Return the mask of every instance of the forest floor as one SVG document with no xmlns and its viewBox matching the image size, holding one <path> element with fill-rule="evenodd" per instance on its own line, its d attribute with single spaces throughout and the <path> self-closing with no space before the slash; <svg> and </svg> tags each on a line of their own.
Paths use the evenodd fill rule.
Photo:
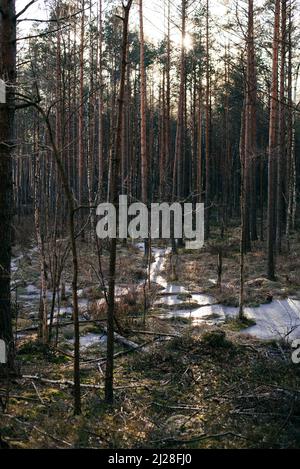
<svg viewBox="0 0 300 469">
<path fill-rule="evenodd" d="M 72 386 L 63 381 L 72 380 L 72 359 L 61 354 L 46 350 L 34 344 L 21 347 L 18 357 L 24 377 L 16 379 L 11 383 L 10 400 L 0 420 L 1 437 L 13 448 L 150 448 L 300 448 L 300 367 L 291 363 L 289 350 L 271 343 L 267 344 L 230 332 L 225 336 L 219 331 L 196 327 L 186 331 L 182 336 L 157 344 L 143 351 L 121 356 L 116 359 L 115 381 L 115 402 L 113 406 L 103 404 L 103 369 L 94 362 L 83 361 L 81 373 L 82 383 L 91 387 L 82 387 L 83 415 L 75 418 L 72 412 Z M 87 360 L 98 356 L 99 348 L 95 347 L 83 354 L 82 359 Z M 43 382 L 40 377 L 54 381 Z"/>
<path fill-rule="evenodd" d="M 83 413 L 81 417 L 73 417 L 72 365 L 73 345 L 73 331 L 70 314 L 70 258 L 66 262 L 64 278 L 66 285 L 66 296 L 60 307 L 59 324 L 55 330 L 58 342 L 50 349 L 38 344 L 36 329 L 39 299 L 39 263 L 36 248 L 16 249 L 13 268 L 17 291 L 17 357 L 20 374 L 11 383 L 0 382 L 0 435 L 13 448 L 50 448 L 81 447 L 104 448 L 266 448 L 300 447 L 300 366 L 292 363 L 290 346 L 282 341 L 260 341 L 239 331 L 248 325 L 235 320 L 214 324 L 213 320 L 196 325 L 185 317 L 164 316 L 164 311 L 177 307 L 189 310 L 192 306 L 184 294 L 175 295 L 175 305 L 161 305 L 161 287 L 153 285 L 146 298 L 146 311 L 144 291 L 145 264 L 141 250 L 133 246 L 119 246 L 117 272 L 117 328 L 122 337 L 135 343 L 139 348 L 124 347 L 119 341 L 116 345 L 115 400 L 113 407 L 103 404 L 106 336 L 104 332 L 105 318 L 105 299 L 95 272 L 98 268 L 97 257 L 92 251 L 89 243 L 79 243 L 80 256 L 81 366 Z M 217 266 L 216 242 L 198 252 L 180 251 L 176 261 L 175 278 L 168 260 L 160 273 L 166 281 L 187 287 L 189 291 L 205 293 L 228 305 L 235 305 L 238 292 L 239 265 L 238 252 L 238 234 L 233 229 L 226 247 L 222 244 L 224 253 L 221 290 L 216 284 Z M 270 283 L 265 276 L 265 259 L 261 243 L 257 241 L 254 251 L 247 256 L 247 301 L 248 305 L 264 303 L 275 297 L 298 296 L 300 276 L 298 261 L 300 252 L 300 242 L 295 236 L 290 254 L 284 253 L 278 258 L 278 280 Z M 102 260 L 103 277 L 107 276 L 108 252 L 104 250 Z"/>
</svg>

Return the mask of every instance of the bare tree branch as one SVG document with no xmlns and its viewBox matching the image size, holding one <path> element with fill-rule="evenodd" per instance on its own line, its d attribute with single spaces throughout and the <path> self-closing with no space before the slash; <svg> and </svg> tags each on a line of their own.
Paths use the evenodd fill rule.
<svg viewBox="0 0 300 469">
<path fill-rule="evenodd" d="M 37 0 L 31 0 L 20 12 L 16 14 L 15 18 L 17 19 L 25 13 L 33 4 L 37 2 Z"/>
</svg>

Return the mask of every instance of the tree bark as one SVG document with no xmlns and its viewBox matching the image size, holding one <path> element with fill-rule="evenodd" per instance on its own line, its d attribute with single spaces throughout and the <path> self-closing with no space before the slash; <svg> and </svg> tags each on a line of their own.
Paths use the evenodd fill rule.
<svg viewBox="0 0 300 469">
<path fill-rule="evenodd" d="M 123 4 L 123 27 L 122 50 L 122 59 L 120 85 L 118 105 L 117 126 L 115 141 L 111 162 L 110 189 L 110 195 L 109 193 L 110 202 L 114 204 L 117 209 L 118 205 L 118 182 L 120 169 L 122 149 L 123 106 L 124 106 L 125 87 L 127 60 L 128 28 L 129 30 L 129 15 L 133 0 L 128 0 L 127 5 Z M 115 305 L 115 284 L 116 262 L 117 238 L 111 240 L 109 267 L 108 292 L 107 330 L 107 360 L 105 380 L 105 401 L 108 403 L 113 403 L 114 397 L 113 379 L 114 365 L 114 327 Z"/>
<path fill-rule="evenodd" d="M 281 24 L 281 53 L 280 76 L 280 101 L 279 106 L 280 112 L 279 149 L 277 173 L 277 237 L 276 241 L 278 254 L 281 252 L 282 239 L 285 210 L 286 191 L 285 190 L 285 179 L 284 174 L 286 174 L 286 115 L 285 89 L 286 67 L 286 56 L 287 34 L 287 0 L 281 0 L 282 7 Z"/>
<path fill-rule="evenodd" d="M 210 234 L 210 219 L 211 189 L 211 173 L 210 169 L 211 165 L 210 157 L 211 123 L 211 112 L 210 89 L 210 61 L 209 38 L 209 0 L 207 0 L 206 9 L 207 7 L 206 16 L 206 126 L 205 135 L 206 133 L 205 142 L 205 163 L 206 161 L 205 188 L 205 236 L 207 240 Z"/>
<path fill-rule="evenodd" d="M 141 128 L 141 170 L 142 198 L 142 202 L 148 207 L 148 167 L 147 144 L 147 123 L 146 82 L 145 59 L 144 29 L 143 22 L 143 0 L 139 0 L 139 10 L 140 32 L 140 106 Z M 145 245 L 145 255 L 147 258 L 148 254 L 149 244 L 147 238 L 144 243 Z"/>
<path fill-rule="evenodd" d="M 270 108 L 269 137 L 269 150 L 268 173 L 268 219 L 267 248 L 268 253 L 267 271 L 268 277 L 271 281 L 275 279 L 275 253 L 276 231 L 276 181 L 277 171 L 278 149 L 278 74 L 279 44 L 280 4 L 280 0 L 276 0 L 275 7 L 274 32 L 273 43 L 272 85 L 271 85 Z"/>
<path fill-rule="evenodd" d="M 15 104 L 14 88 L 16 80 L 16 25 L 15 0 L 1 0 L 0 5 L 0 78 L 6 84 L 6 103 L 0 103 L 0 218 L 0 338 L 5 340 L 8 347 L 8 366 L 13 369 L 13 356 L 14 354 L 11 311 L 11 295 L 10 291 L 11 269 L 11 252 L 13 205 L 12 186 L 12 154 L 14 142 L 14 126 Z"/>
<path fill-rule="evenodd" d="M 245 139 L 244 183 L 244 215 L 243 228 L 244 252 L 251 251 L 251 240 L 257 240 L 256 219 L 256 131 L 256 78 L 255 61 L 254 38 L 254 21 L 253 0 L 248 0 L 248 22 L 247 45 L 247 63 L 246 86 L 246 96 L 245 100 L 246 104 L 245 115 Z"/>
</svg>

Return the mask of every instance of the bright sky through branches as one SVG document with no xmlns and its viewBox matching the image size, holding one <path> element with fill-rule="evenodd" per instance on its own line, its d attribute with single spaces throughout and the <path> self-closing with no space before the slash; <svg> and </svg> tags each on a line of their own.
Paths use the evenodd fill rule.
<svg viewBox="0 0 300 469">
<path fill-rule="evenodd" d="M 228 15 L 235 16 L 238 11 L 239 22 L 247 13 L 247 2 L 243 0 L 210 0 L 210 12 L 211 18 L 210 27 L 211 35 L 214 39 L 214 53 L 217 60 L 224 55 L 224 48 L 227 44 L 230 48 L 231 54 L 235 54 L 236 47 L 244 40 L 243 34 L 240 28 L 234 29 L 226 30 L 225 25 L 229 19 Z M 146 39 L 155 43 L 160 42 L 165 36 L 167 30 L 166 17 L 167 1 L 161 0 L 144 0 L 144 31 Z M 18 25 L 19 37 L 23 37 L 29 34 L 32 24 L 31 19 L 42 20 L 47 20 L 49 17 L 49 2 L 46 0 L 37 0 L 22 16 L 22 20 Z M 181 0 L 170 0 L 171 16 L 171 39 L 175 47 L 180 47 L 181 41 Z M 188 51 L 193 48 L 193 41 L 192 36 L 193 26 L 189 19 L 197 7 L 206 5 L 206 1 L 194 0 L 188 1 L 187 18 L 187 33 L 183 43 Z M 131 25 L 138 28 L 138 3 L 135 1 L 131 15 Z M 294 0 L 295 7 L 294 20 L 296 25 L 299 18 L 300 6 L 300 0 Z M 22 10 L 31 0 L 16 0 L 16 6 L 17 12 Z M 104 16 L 106 11 L 110 11 L 112 2 L 108 0 L 103 0 Z M 262 7 L 265 0 L 256 0 L 255 3 L 256 8 Z M 98 6 L 98 0 L 94 0 L 95 13 Z M 117 5 L 121 5 L 121 0 L 118 2 L 113 2 Z"/>
<path fill-rule="evenodd" d="M 160 0 L 145 0 L 144 5 L 144 21 L 145 35 L 152 41 L 157 42 L 163 39 L 166 29 L 166 25 L 164 19 L 164 1 Z M 171 30 L 172 40 L 179 45 L 181 40 L 180 23 L 180 2 L 177 0 L 172 0 L 171 5 Z M 32 5 L 21 18 L 24 20 L 30 19 L 45 20 L 49 18 L 49 8 L 44 0 L 38 0 L 37 3 Z M 211 13 L 221 19 L 225 16 L 227 8 L 224 4 L 228 0 L 218 0 L 211 3 Z M 28 34 L 33 22 L 28 21 L 22 21 L 19 26 L 20 32 Z M 29 2 L 29 0 L 16 0 L 16 5 L 17 11 L 22 10 Z M 132 21 L 138 23 L 138 8 L 135 4 L 132 14 Z M 188 33 L 185 39 L 185 45 L 187 49 L 192 49 L 192 40 Z M 187 12 L 192 13 L 198 1 L 191 2 Z M 110 2 L 104 0 L 104 11 Z M 95 5 L 99 4 L 96 0 Z M 189 24 L 188 31 L 189 33 Z"/>
</svg>

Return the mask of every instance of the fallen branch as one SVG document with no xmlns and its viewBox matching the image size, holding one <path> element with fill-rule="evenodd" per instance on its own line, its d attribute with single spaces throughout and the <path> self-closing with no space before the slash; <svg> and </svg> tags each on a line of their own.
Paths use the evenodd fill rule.
<svg viewBox="0 0 300 469">
<path fill-rule="evenodd" d="M 33 380 L 32 383 L 32 384 L 38 397 L 41 404 L 44 405 L 45 405 L 45 404 L 37 387 L 35 383 L 34 382 Z"/>
<path fill-rule="evenodd" d="M 203 408 L 196 407 L 185 405 L 173 405 L 175 406 L 165 404 L 161 404 L 157 402 L 153 402 L 153 404 L 159 407 L 174 410 L 187 410 L 196 411 L 198 412 L 203 411 Z"/>
<path fill-rule="evenodd" d="M 234 437 L 245 440 L 250 440 L 242 435 L 229 431 L 230 432 L 226 432 L 218 434 L 213 434 L 209 435 L 205 433 L 195 437 L 189 438 L 191 439 L 184 438 L 180 439 L 172 438 L 172 437 L 159 440 L 152 441 L 151 443 L 162 443 L 183 444 L 190 444 L 194 443 L 208 439 L 212 439 L 223 438 L 229 436 Z"/>
<path fill-rule="evenodd" d="M 74 387 L 74 382 L 69 380 L 52 380 L 34 375 L 35 376 L 27 375 L 23 375 L 22 378 L 28 380 L 35 380 L 45 384 L 57 385 L 59 386 Z M 128 389 L 134 389 L 138 387 L 148 387 L 148 385 L 144 384 L 134 384 L 136 383 L 128 385 L 120 386 L 115 386 L 114 390 L 115 389 L 117 390 Z M 101 390 L 106 386 L 102 385 L 82 384 L 81 384 L 81 387 L 86 389 L 90 389 Z"/>
<path fill-rule="evenodd" d="M 35 326 L 30 326 L 26 328 L 22 329 L 16 331 L 17 334 L 20 334 L 26 332 L 37 331 L 39 326 L 37 325 L 33 325 Z M 79 321 L 79 325 L 94 324 L 96 324 L 101 323 L 105 321 L 105 319 L 101 320 L 85 320 Z M 67 322 L 60 322 L 57 324 L 55 324 L 55 326 L 60 328 L 73 325 L 74 323 L 73 321 L 69 321 Z"/>
<path fill-rule="evenodd" d="M 74 355 L 70 353 L 64 351 L 57 347 L 51 347 L 50 345 L 50 348 L 52 351 L 64 356 L 66 356 L 68 358 L 74 359 Z"/>
<path fill-rule="evenodd" d="M 31 428 L 31 429 L 36 431 L 42 435 L 55 441 L 66 446 L 71 447 L 72 447 L 72 444 L 55 436 L 45 432 L 34 425 L 32 425 L 26 422 L 20 420 L 14 416 L 8 414 L 4 414 L 4 416 L 10 419 L 15 421 L 23 426 Z"/>
<path fill-rule="evenodd" d="M 160 336 L 163 337 L 170 337 L 177 338 L 181 336 L 178 334 L 163 333 L 147 331 L 133 330 L 133 328 L 130 332 L 139 334 L 144 335 Z"/>
<path fill-rule="evenodd" d="M 32 380 L 38 381 L 45 384 L 60 385 L 58 386 L 74 387 L 74 382 L 69 380 L 53 380 L 45 378 L 40 377 L 36 375 L 23 375 L 22 378 L 24 379 L 34 381 Z M 84 388 L 98 389 L 102 389 L 102 386 L 97 385 L 81 384 L 81 387 Z"/>
<path fill-rule="evenodd" d="M 115 332 L 114 335 L 114 337 L 115 341 L 121 344 L 126 347 L 133 349 L 139 349 L 141 348 L 139 344 L 137 344 L 134 342 L 127 339 L 119 334 Z M 104 331 L 103 332 L 107 333 L 107 328 L 108 327 L 104 326 L 100 329 Z"/>
<path fill-rule="evenodd" d="M 271 413 L 266 412 L 258 413 L 260 412 L 247 411 L 234 410 L 229 413 L 234 414 L 252 417 L 276 417 L 286 419 L 286 414 L 280 413 L 275 413 L 269 412 Z M 290 417 L 299 420 L 300 418 L 300 416 L 294 415 L 293 415 Z"/>
<path fill-rule="evenodd" d="M 127 355 L 135 351 L 141 350 L 142 349 L 148 345 L 153 344 L 151 343 L 155 342 L 155 338 L 154 340 L 145 342 L 139 345 L 137 346 L 139 347 L 129 349 L 124 351 L 120 351 L 115 354 L 114 355 L 114 359 L 119 357 L 122 356 Z M 101 364 L 106 362 L 106 357 L 101 357 L 103 358 L 92 359 L 88 359 L 83 362 L 83 366 L 85 364 L 91 363 L 98 362 L 98 364 Z"/>
<path fill-rule="evenodd" d="M 16 395 L 9 395 L 9 399 L 21 400 L 23 401 L 34 402 L 36 403 L 41 401 L 38 399 L 33 398 L 29 397 L 20 396 Z M 1 394 L 0 395 L 0 400 L 1 398 L 5 398 L 8 396 Z M 47 404 L 42 404 L 45 405 Z"/>
</svg>

